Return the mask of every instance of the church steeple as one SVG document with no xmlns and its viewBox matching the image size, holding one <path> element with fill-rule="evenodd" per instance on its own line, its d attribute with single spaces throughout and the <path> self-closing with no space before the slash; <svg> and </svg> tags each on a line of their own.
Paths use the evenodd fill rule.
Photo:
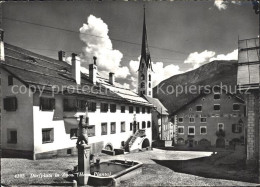
<svg viewBox="0 0 260 187">
<path fill-rule="evenodd" d="M 146 26 L 145 7 L 144 8 L 144 14 L 142 40 L 141 56 L 140 61 L 138 72 L 138 93 L 140 96 L 145 95 L 152 97 L 152 75 L 151 77 L 152 70 L 152 66 L 150 52 L 149 53 Z"/>
</svg>

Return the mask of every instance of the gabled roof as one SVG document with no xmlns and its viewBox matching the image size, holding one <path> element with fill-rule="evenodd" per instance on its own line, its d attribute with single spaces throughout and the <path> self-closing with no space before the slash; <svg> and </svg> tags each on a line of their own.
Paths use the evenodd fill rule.
<svg viewBox="0 0 260 187">
<path fill-rule="evenodd" d="M 146 95 L 143 95 L 146 100 L 154 105 L 154 107 L 156 107 L 157 112 L 163 115 L 169 115 L 167 110 L 164 106 L 160 101 L 159 99 L 150 97 Z"/>
<path fill-rule="evenodd" d="M 184 109 L 192 103 L 201 98 L 204 96 L 214 93 L 213 91 L 213 87 L 212 87 L 210 92 L 208 94 L 208 90 L 201 90 L 200 94 L 199 95 L 195 97 L 191 100 L 176 110 L 172 113 L 170 115 L 172 116 L 176 114 Z M 245 103 L 243 102 L 245 101 L 236 95 L 231 93 L 224 89 L 219 86 L 215 86 L 214 88 L 223 90 L 226 94 L 231 96 L 236 99 L 241 103 Z"/>
<path fill-rule="evenodd" d="M 254 89 L 258 89 L 259 87 L 259 66 L 260 62 L 259 57 L 259 38 L 253 38 L 251 39 L 239 40 L 238 43 L 238 66 L 237 83 L 240 89 L 248 89 L 246 88 Z"/>
<path fill-rule="evenodd" d="M 71 93 L 86 96 L 92 99 L 100 99 L 111 100 L 122 103 L 131 103 L 143 105 L 152 106 L 151 104 L 141 97 L 135 93 L 128 89 L 114 85 L 109 84 L 107 80 L 99 76 L 97 84 L 93 85 L 92 81 L 89 80 L 89 76 L 87 74 L 81 73 L 81 85 L 77 85 L 75 80 L 73 79 L 71 71 L 71 65 L 63 61 L 56 60 L 42 55 L 37 54 L 27 50 L 5 43 L 5 61 L 1 61 L 1 68 L 2 68 L 11 74 L 27 86 L 32 85 L 37 86 L 38 89 L 44 89 L 44 91 L 52 91 L 54 86 L 65 94 Z"/>
</svg>

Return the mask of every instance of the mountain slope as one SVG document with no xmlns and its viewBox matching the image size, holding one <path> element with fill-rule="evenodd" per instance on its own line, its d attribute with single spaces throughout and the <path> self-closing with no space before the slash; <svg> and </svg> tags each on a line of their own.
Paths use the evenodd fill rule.
<svg viewBox="0 0 260 187">
<path fill-rule="evenodd" d="M 194 70 L 181 74 L 173 76 L 163 81 L 153 88 L 154 97 L 159 99 L 164 105 L 168 110 L 170 115 L 172 113 L 198 95 L 201 86 L 207 86 L 221 85 L 219 84 L 231 86 L 232 91 L 234 91 L 236 85 L 237 73 L 237 61 L 213 61 Z M 183 93 L 178 94 L 177 91 L 180 92 L 182 87 Z M 191 90 L 192 88 L 197 91 L 189 91 L 189 87 Z"/>
</svg>

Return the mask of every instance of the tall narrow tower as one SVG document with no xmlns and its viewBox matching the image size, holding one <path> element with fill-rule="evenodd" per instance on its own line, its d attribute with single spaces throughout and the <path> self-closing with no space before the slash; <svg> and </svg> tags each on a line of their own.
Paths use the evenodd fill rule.
<svg viewBox="0 0 260 187">
<path fill-rule="evenodd" d="M 141 57 L 138 72 L 138 93 L 141 97 L 141 95 L 146 95 L 152 97 L 153 97 L 152 88 L 152 67 L 151 58 L 148 46 L 147 35 L 146 29 L 145 12 L 145 8 L 144 6 L 144 11 L 143 30 L 142 40 Z"/>
</svg>

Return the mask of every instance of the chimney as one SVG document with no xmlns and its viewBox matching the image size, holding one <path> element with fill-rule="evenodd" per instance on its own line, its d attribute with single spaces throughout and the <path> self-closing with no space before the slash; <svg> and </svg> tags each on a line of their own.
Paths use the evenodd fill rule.
<svg viewBox="0 0 260 187">
<path fill-rule="evenodd" d="M 81 75 L 80 66 L 81 68 L 80 62 L 81 61 L 77 60 L 76 59 L 77 54 L 73 53 L 72 54 L 72 61 L 71 59 L 72 65 L 72 76 L 76 81 L 76 82 L 79 86 L 81 83 Z"/>
<path fill-rule="evenodd" d="M 59 51 L 58 54 L 58 60 L 61 61 L 65 61 L 65 51 Z"/>
<path fill-rule="evenodd" d="M 94 63 L 89 65 L 89 76 L 90 80 L 94 83 L 92 84 L 96 84 L 97 78 L 97 67 L 96 62 L 97 58 L 95 56 L 93 57 Z"/>
<path fill-rule="evenodd" d="M 4 36 L 4 32 L 1 28 L 0 30 L 0 60 L 3 61 L 5 60 L 4 43 L 4 40 L 3 42 Z"/>
<path fill-rule="evenodd" d="M 109 75 L 109 82 L 112 86 L 114 84 L 115 80 L 114 73 L 110 72 Z"/>
</svg>

